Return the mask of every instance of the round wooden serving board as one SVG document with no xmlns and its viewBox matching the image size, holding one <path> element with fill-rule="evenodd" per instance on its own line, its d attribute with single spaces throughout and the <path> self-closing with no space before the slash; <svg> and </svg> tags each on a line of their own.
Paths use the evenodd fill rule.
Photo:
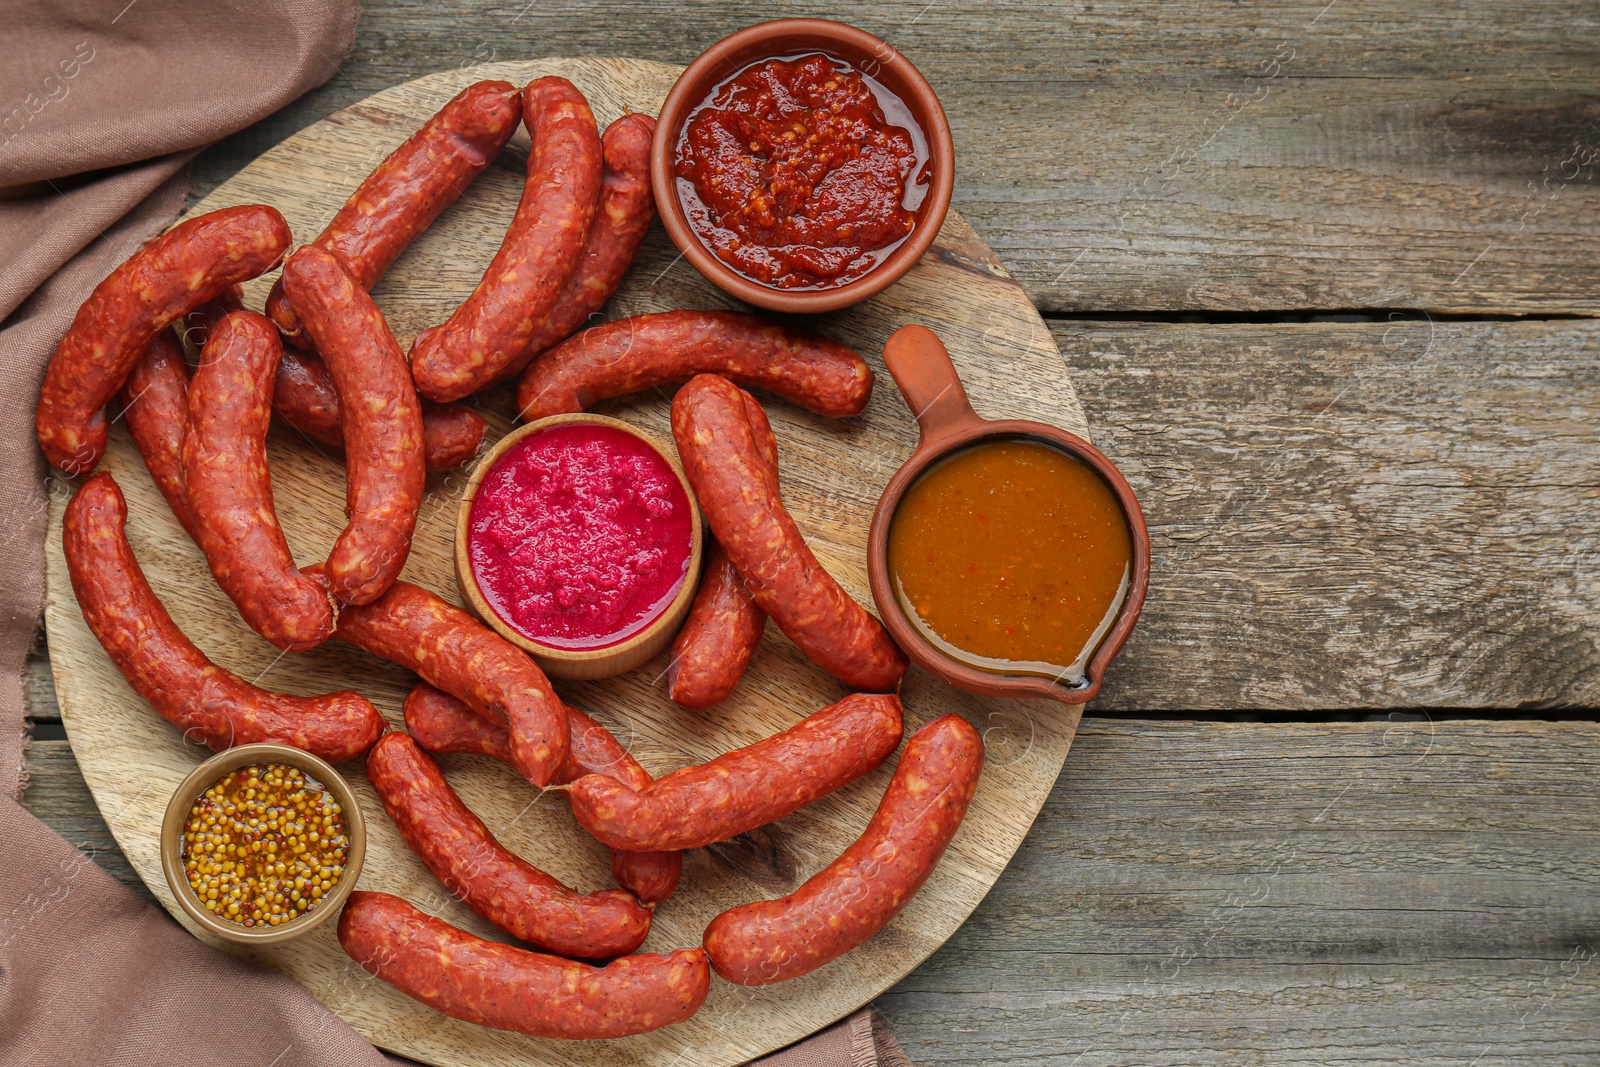
<svg viewBox="0 0 1600 1067">
<path fill-rule="evenodd" d="M 865 1004 L 923 961 L 959 927 L 1006 866 L 1058 776 L 1079 719 L 1078 709 L 1056 703 L 984 700 L 952 689 L 913 669 L 903 686 L 907 734 L 939 714 L 958 711 L 985 733 L 989 757 L 971 810 L 937 872 L 905 911 L 865 946 L 805 978 L 756 990 L 716 980 L 699 1015 L 683 1024 L 627 1040 L 546 1042 L 446 1018 L 367 975 L 346 958 L 331 923 L 300 940 L 250 954 L 290 975 L 377 1045 L 432 1064 L 733 1065 L 793 1042 Z M 768 407 L 780 444 L 784 500 L 821 561 L 863 605 L 871 606 L 864 548 L 871 512 L 887 480 L 914 448 L 916 426 L 880 360 L 882 344 L 895 327 L 926 323 L 947 342 L 981 415 L 1045 419 L 1087 436 L 1086 424 L 1060 357 L 1033 306 L 964 221 L 952 212 L 932 250 L 906 278 L 866 305 L 807 324 L 860 350 L 880 376 L 870 408 L 859 418 L 831 422 L 772 399 Z M 272 149 L 196 205 L 193 214 L 256 201 L 280 208 L 300 242 L 312 239 L 371 169 L 462 87 L 478 79 L 501 78 L 519 85 L 550 73 L 568 77 L 586 93 L 602 127 L 628 110 L 656 113 L 679 69 L 649 61 L 552 58 L 445 71 L 383 91 L 312 126 Z M 74 487 L 63 479 L 53 486 L 47 624 L 58 699 L 77 760 L 117 841 L 158 899 L 183 922 L 161 873 L 157 836 L 163 808 L 180 779 L 205 755 L 134 695 L 81 619 L 59 545 L 61 509 Z M 216 662 L 266 687 L 302 695 L 351 688 L 371 698 L 397 727 L 412 674 L 335 641 L 307 655 L 280 655 L 244 625 L 177 524 L 120 425 L 104 458 L 130 502 L 129 537 L 150 581 L 182 629 Z M 728 702 L 701 714 L 674 706 L 664 692 L 666 655 L 620 678 L 558 685 L 565 697 L 594 713 L 656 776 L 762 739 L 846 694 L 770 625 L 748 675 Z M 687 856 L 681 889 L 658 908 L 645 952 L 697 945 L 709 920 L 732 905 L 786 894 L 834 858 L 863 831 L 893 771 L 893 758 L 876 772 L 771 827 Z M 497 247 L 520 196 L 528 137 L 521 131 L 508 150 L 397 262 L 373 294 L 405 348 L 420 329 L 443 320 L 475 285 Z M 568 884 L 590 891 L 611 885 L 607 852 L 578 828 L 560 794 L 539 795 L 509 769 L 480 757 L 446 756 L 441 764 L 460 795 L 505 843 Z M 344 467 L 299 436 L 275 428 L 270 446 L 277 509 L 298 561 L 322 560 L 343 524 Z M 344 767 L 369 816 L 370 844 L 360 887 L 391 892 L 482 936 L 505 938 L 445 891 L 404 845 L 354 762 Z M 684 263 L 657 224 L 605 316 L 736 305 Z M 452 530 L 465 472 L 432 476 L 405 577 L 460 603 L 452 568 Z M 671 448 L 667 391 L 607 403 L 597 409 L 641 426 Z M 479 399 L 495 439 L 511 426 L 512 394 L 506 388 Z M 261 308 L 271 277 L 248 286 L 248 306 Z"/>
</svg>

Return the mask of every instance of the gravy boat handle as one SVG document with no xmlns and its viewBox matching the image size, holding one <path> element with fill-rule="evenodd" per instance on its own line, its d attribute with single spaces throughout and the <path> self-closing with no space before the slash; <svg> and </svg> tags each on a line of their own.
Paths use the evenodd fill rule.
<svg viewBox="0 0 1600 1067">
<path fill-rule="evenodd" d="M 941 439 L 982 420 L 972 407 L 946 347 L 933 331 L 922 325 L 912 324 L 900 328 L 887 339 L 883 352 L 885 364 L 919 425 L 921 437 L 919 449 L 937 445 Z"/>
</svg>

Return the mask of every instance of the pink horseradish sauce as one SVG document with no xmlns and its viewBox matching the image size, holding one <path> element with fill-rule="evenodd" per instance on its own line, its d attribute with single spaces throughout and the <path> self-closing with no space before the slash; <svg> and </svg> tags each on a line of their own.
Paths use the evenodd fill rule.
<svg viewBox="0 0 1600 1067">
<path fill-rule="evenodd" d="M 481 481 L 470 511 L 468 549 L 472 569 L 484 599 L 501 619 L 530 640 L 558 649 L 597 649 L 623 642 L 648 626 L 671 604 L 683 585 L 691 556 L 692 514 L 688 498 L 673 468 L 653 447 L 633 435 L 610 426 L 579 422 L 558 424 L 528 435 L 504 453 Z"/>
</svg>

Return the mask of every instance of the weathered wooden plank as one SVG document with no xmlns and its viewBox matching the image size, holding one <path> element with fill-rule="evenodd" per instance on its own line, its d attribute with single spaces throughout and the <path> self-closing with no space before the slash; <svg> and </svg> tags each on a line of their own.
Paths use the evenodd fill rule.
<svg viewBox="0 0 1600 1067">
<path fill-rule="evenodd" d="M 1600 1056 L 1600 932 L 1594 906 L 1600 895 L 1594 724 L 1441 723 L 1288 725 L 1110 723 L 1086 718 L 1065 772 L 1026 845 L 970 922 L 936 955 L 877 1003 L 915 1062 L 1109 1065 L 1298 1064 L 1588 1064 Z"/>
<path fill-rule="evenodd" d="M 959 150 L 956 205 L 1044 310 L 1253 309 L 1380 306 L 1524 313 L 1599 310 L 1600 266 L 1592 252 L 1600 221 L 1600 9 L 1585 0 L 1537 3 L 1526 0 L 1301 0 L 1288 4 L 1212 2 L 1176 6 L 1157 0 L 1104 4 L 1065 0 L 999 5 L 953 0 L 785 5 L 781 11 L 753 0 L 696 7 L 660 0 L 599 8 L 581 0 L 462 2 L 445 14 L 422 0 L 378 0 L 364 5 L 355 52 L 326 86 L 202 156 L 197 174 L 202 193 L 288 134 L 376 90 L 449 66 L 556 55 L 632 56 L 682 64 L 735 28 L 783 15 L 822 15 L 858 23 L 904 50 L 940 90 Z"/>
<path fill-rule="evenodd" d="M 1205 325 L 1051 324 L 1099 446 L 1117 462 L 1138 491 L 1151 525 L 1154 562 L 1146 613 L 1092 710 L 1393 708 L 1411 706 L 1537 708 L 1600 705 L 1600 425 L 1600 324 L 1584 321 L 1520 323 L 1421 320 L 1374 324 Z"/>
<path fill-rule="evenodd" d="M 53 675 L 45 646 L 45 635 L 42 625 L 36 637 L 38 648 L 27 657 L 22 678 L 24 704 L 28 718 L 35 721 L 58 721 L 60 717 L 59 708 L 55 696 Z"/>
<path fill-rule="evenodd" d="M 877 1003 L 917 1065 L 990 1063 L 1107 1065 L 1288 1064 L 1578 1064 L 1600 1058 L 1600 924 L 1600 792 L 1594 786 L 1600 727 L 1592 723 L 1395 722 L 1306 725 L 1115 722 L 1087 719 L 1049 802 L 1005 875 L 954 939 Z M 95 857 L 126 882 L 134 877 L 110 843 L 83 832 L 99 822 L 64 742 L 40 742 L 32 750 L 31 810 L 71 838 L 105 845 Z"/>
</svg>

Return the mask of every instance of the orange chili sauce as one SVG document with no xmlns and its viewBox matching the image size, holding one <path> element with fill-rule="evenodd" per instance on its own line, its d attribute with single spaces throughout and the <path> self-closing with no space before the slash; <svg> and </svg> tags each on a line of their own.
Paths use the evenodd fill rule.
<svg viewBox="0 0 1600 1067">
<path fill-rule="evenodd" d="M 1075 683 L 1114 620 L 1127 594 L 1131 573 L 1131 537 L 1126 517 L 1110 488 L 1090 467 L 1060 449 L 1030 438 L 1010 438 L 983 442 L 956 453 L 931 467 L 908 489 L 896 509 L 888 537 L 888 564 L 901 605 L 921 634 L 948 655 L 971 666 L 996 673 L 1042 675 Z"/>
</svg>

